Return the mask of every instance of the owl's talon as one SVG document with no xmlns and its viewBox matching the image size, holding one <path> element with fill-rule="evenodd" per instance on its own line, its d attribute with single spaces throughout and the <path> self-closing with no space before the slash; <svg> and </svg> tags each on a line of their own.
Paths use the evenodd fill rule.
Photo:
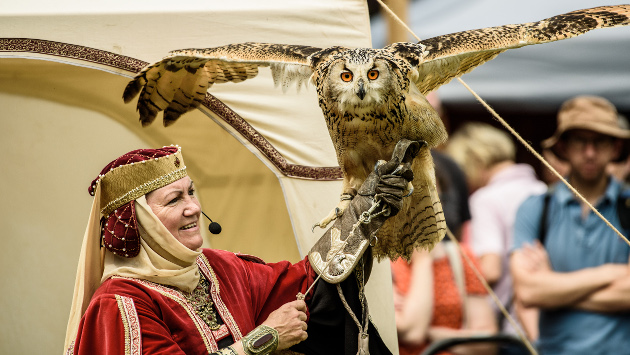
<svg viewBox="0 0 630 355">
<path fill-rule="evenodd" d="M 408 197 L 412 195 L 414 191 L 414 187 L 411 181 L 409 182 L 408 183 L 407 189 L 410 191 L 405 195 L 402 197 Z"/>
<path fill-rule="evenodd" d="M 333 221 L 342 216 L 345 209 L 350 204 L 351 200 L 349 199 L 342 199 L 338 206 L 329 212 L 329 214 L 320 221 L 316 223 L 312 226 L 312 231 L 314 231 L 315 227 L 325 228 Z M 352 196 L 349 193 L 348 196 Z"/>
<path fill-rule="evenodd" d="M 334 209 L 336 210 L 332 210 L 330 214 L 319 222 L 315 223 L 312 227 L 312 231 L 314 231 L 315 227 L 326 228 L 330 222 L 331 222 L 338 218 L 342 214 L 338 214 L 338 211 L 335 211 L 339 208 Z"/>
</svg>

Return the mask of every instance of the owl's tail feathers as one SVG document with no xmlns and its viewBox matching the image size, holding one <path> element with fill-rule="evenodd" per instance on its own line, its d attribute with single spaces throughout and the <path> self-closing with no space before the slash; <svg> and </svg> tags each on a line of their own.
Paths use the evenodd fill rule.
<svg viewBox="0 0 630 355">
<path fill-rule="evenodd" d="M 446 233 L 446 225 L 445 218 L 438 192 L 434 164 L 429 148 L 422 150 L 418 157 L 417 168 L 414 165 L 414 173 L 422 186 L 420 191 L 412 202 L 415 201 L 415 209 L 418 214 L 417 220 L 420 227 L 417 231 L 420 232 L 420 236 L 414 242 L 414 249 L 419 248 L 425 248 L 430 251 L 437 243 L 443 239 Z"/>
<path fill-rule="evenodd" d="M 386 257 L 393 261 L 401 257 L 409 261 L 415 249 L 423 248 L 429 250 L 445 236 L 446 230 L 446 225 L 440 200 L 438 195 L 432 158 L 428 146 L 423 146 L 412 164 L 414 190 L 410 198 L 403 201 L 403 207 L 397 215 L 387 220 L 377 234 L 378 242 L 373 249 L 374 256 L 379 260 Z"/>
</svg>

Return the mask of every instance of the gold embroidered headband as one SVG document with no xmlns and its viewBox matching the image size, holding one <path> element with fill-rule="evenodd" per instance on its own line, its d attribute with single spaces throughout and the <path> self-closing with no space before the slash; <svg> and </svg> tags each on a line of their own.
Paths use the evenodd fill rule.
<svg viewBox="0 0 630 355">
<path fill-rule="evenodd" d="M 92 183 L 89 189 L 90 194 L 94 196 L 100 184 L 100 201 L 102 241 L 104 246 L 115 254 L 126 257 L 134 257 L 140 252 L 140 242 L 138 224 L 135 213 L 134 202 L 137 198 L 187 176 L 187 173 L 179 145 L 155 149 L 143 149 L 135 150 L 125 154 L 108 164 Z"/>
</svg>

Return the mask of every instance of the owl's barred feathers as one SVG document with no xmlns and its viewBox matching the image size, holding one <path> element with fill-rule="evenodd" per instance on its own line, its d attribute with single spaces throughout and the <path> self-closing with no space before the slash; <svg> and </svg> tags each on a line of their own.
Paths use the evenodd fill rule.
<svg viewBox="0 0 630 355">
<path fill-rule="evenodd" d="M 443 211 L 437 194 L 434 168 L 429 149 L 446 140 L 446 132 L 438 114 L 431 108 L 424 95 L 483 64 L 508 49 L 555 41 L 576 36 L 598 28 L 630 25 L 630 5 L 617 5 L 575 11 L 532 23 L 494 27 L 454 33 L 427 39 L 416 43 L 395 43 L 382 49 L 333 47 L 322 48 L 300 45 L 253 43 L 232 44 L 208 49 L 188 49 L 173 51 L 162 60 L 143 69 L 125 88 L 123 98 L 127 103 L 140 94 L 137 106 L 142 124 L 149 125 L 160 111 L 164 111 L 164 124 L 169 125 L 185 113 L 199 106 L 204 99 L 208 88 L 214 83 L 239 82 L 256 77 L 259 67 L 270 67 L 274 83 L 286 91 L 294 82 L 298 89 L 312 80 L 315 85 L 320 105 L 344 176 L 342 193 L 354 195 L 378 160 L 389 160 L 395 145 L 402 138 L 427 142 L 413 162 L 415 192 L 406 200 L 399 214 L 387 220 L 377 235 L 379 241 L 373 250 L 376 257 L 409 258 L 416 247 L 432 248 L 444 235 L 445 227 Z M 318 224 L 323 227 L 337 215 L 332 213 Z M 343 201 L 338 206 L 342 211 L 350 201 Z"/>
</svg>

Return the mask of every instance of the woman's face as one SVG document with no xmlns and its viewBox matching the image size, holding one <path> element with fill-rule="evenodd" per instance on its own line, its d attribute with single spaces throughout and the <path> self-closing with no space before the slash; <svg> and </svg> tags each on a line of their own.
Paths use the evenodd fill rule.
<svg viewBox="0 0 630 355">
<path fill-rule="evenodd" d="M 176 239 L 191 250 L 196 250 L 200 248 L 203 242 L 200 230 L 199 220 L 201 212 L 200 204 L 194 194 L 194 188 L 192 180 L 187 176 L 183 178 L 147 194 L 146 199 L 153 212 Z"/>
</svg>

